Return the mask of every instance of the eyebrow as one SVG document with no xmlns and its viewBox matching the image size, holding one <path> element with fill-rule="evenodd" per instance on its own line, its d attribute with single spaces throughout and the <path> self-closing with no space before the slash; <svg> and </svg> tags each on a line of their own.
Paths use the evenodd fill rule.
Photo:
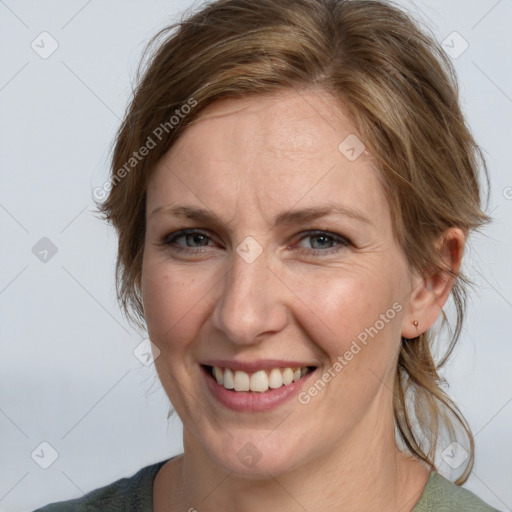
<svg viewBox="0 0 512 512">
<path fill-rule="evenodd" d="M 306 223 L 333 214 L 340 216 L 345 216 L 373 226 L 373 222 L 365 216 L 360 211 L 342 205 L 334 204 L 330 204 L 320 207 L 313 207 L 295 210 L 286 211 L 277 215 L 274 220 L 274 227 L 285 224 L 295 224 Z M 156 208 L 151 212 L 150 216 L 160 213 L 168 214 L 200 222 L 221 226 L 222 222 L 213 214 L 209 211 L 205 209 L 187 205 L 177 205 L 173 206 L 160 206 Z"/>
</svg>

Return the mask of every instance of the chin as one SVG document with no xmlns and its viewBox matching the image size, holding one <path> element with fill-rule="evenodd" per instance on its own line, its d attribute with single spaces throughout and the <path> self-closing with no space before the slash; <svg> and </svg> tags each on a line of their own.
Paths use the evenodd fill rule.
<svg viewBox="0 0 512 512">
<path fill-rule="evenodd" d="M 296 447 L 284 445 L 282 438 L 272 442 L 269 438 L 269 431 L 262 434 L 249 435 L 245 434 L 241 436 L 229 438 L 224 445 L 220 445 L 212 449 L 208 448 L 209 455 L 213 461 L 225 471 L 230 473 L 234 476 L 247 479 L 266 479 L 288 473 L 297 467 L 300 463 L 302 458 Z"/>
</svg>

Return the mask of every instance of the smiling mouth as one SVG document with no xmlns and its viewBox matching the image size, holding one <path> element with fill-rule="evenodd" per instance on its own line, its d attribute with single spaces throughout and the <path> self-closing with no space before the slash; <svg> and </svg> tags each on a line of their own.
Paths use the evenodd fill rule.
<svg viewBox="0 0 512 512">
<path fill-rule="evenodd" d="M 276 368 L 261 370 L 251 373 L 239 370 L 235 370 L 213 366 L 201 365 L 206 372 L 221 386 L 228 390 L 235 392 L 250 392 L 263 393 L 273 389 L 285 387 L 301 379 L 316 369 L 316 366 L 311 366 Z"/>
</svg>

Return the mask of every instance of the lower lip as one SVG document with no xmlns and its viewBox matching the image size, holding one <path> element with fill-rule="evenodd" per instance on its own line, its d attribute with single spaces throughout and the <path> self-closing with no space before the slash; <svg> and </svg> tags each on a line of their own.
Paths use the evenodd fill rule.
<svg viewBox="0 0 512 512">
<path fill-rule="evenodd" d="M 277 407 L 298 394 L 306 381 L 316 372 L 314 371 L 310 372 L 297 381 L 285 386 L 274 389 L 269 388 L 266 392 L 238 392 L 226 389 L 216 381 L 206 367 L 201 367 L 209 390 L 215 399 L 221 404 L 230 409 L 238 411 L 267 411 Z"/>
</svg>

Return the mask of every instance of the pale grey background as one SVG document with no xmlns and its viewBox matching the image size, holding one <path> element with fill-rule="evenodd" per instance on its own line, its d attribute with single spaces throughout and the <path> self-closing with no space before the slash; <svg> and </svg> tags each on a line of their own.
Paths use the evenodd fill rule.
<svg viewBox="0 0 512 512">
<path fill-rule="evenodd" d="M 108 177 L 107 152 L 128 100 L 132 79 L 144 44 L 158 29 L 176 19 L 177 14 L 192 4 L 188 1 L 96 0 L 40 1 L 0 0 L 0 108 L 0 160 L 1 164 L 0 219 L 2 247 L 0 255 L 0 511 L 28 511 L 49 502 L 71 498 L 135 472 L 142 467 L 181 451 L 181 426 L 179 420 L 166 421 L 168 403 L 152 367 L 145 367 L 132 353 L 143 337 L 130 328 L 116 305 L 113 280 L 116 239 L 113 231 L 93 216 L 92 188 L 102 185 Z M 413 2 L 402 0 L 402 4 L 426 22 L 441 41 L 456 30 L 470 45 L 454 62 L 460 79 L 462 104 L 478 141 L 485 150 L 492 178 L 492 195 L 489 207 L 496 222 L 471 242 L 466 267 L 479 285 L 469 305 L 468 319 L 461 342 L 444 374 L 451 385 L 450 390 L 474 429 L 477 450 L 475 470 L 466 487 L 500 510 L 512 510 L 512 379 L 511 375 L 512 255 L 512 175 L 510 168 L 512 97 L 512 0 L 430 0 Z M 42 59 L 30 46 L 42 31 L 48 31 L 60 46 L 48 59 Z M 30 455 L 45 440 L 58 452 L 58 459 L 47 469 L 40 468 Z M 31 249 L 43 237 L 48 237 L 59 250 L 46 264 L 36 258 Z"/>
</svg>

